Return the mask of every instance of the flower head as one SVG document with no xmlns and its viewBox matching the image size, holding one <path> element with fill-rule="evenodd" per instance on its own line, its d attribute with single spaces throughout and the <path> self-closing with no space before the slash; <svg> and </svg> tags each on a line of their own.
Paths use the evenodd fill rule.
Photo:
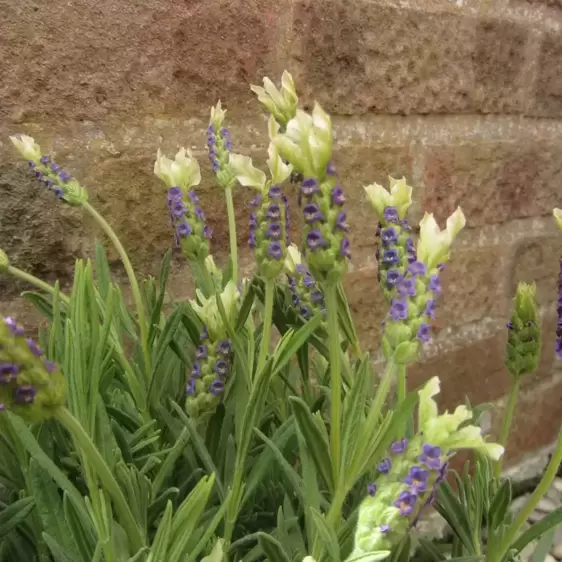
<svg viewBox="0 0 562 562">
<path fill-rule="evenodd" d="M 404 219 L 412 202 L 412 187 L 408 186 L 405 177 L 399 180 L 389 177 L 390 185 L 390 192 L 377 183 L 364 187 L 368 200 L 374 208 L 380 220 L 384 216 L 389 223 L 399 219 Z M 388 213 L 387 209 L 393 209 L 396 214 L 393 217 L 385 216 L 385 211 Z"/>
<path fill-rule="evenodd" d="M 285 127 L 288 122 L 295 116 L 297 108 L 298 99 L 292 77 L 287 71 L 284 70 L 281 81 L 281 90 L 279 90 L 269 78 L 264 78 L 263 83 L 263 87 L 255 86 L 251 86 L 252 91 L 258 95 L 258 99 L 267 109 L 272 115 L 280 126 Z"/>
<path fill-rule="evenodd" d="M 200 170 L 198 162 L 192 155 L 191 151 L 182 147 L 176 154 L 174 160 L 168 158 L 161 153 L 159 148 L 154 167 L 154 174 L 158 177 L 170 188 L 177 187 L 185 192 L 189 188 L 200 184 L 201 178 Z"/>
<path fill-rule="evenodd" d="M 232 147 L 232 143 L 229 131 L 224 125 L 226 110 L 223 110 L 220 100 L 211 110 L 210 122 L 207 131 L 207 144 L 209 152 L 209 159 L 211 163 L 213 171 L 219 185 L 224 188 L 232 188 L 236 181 L 234 174 L 229 164 L 229 158 Z"/>
</svg>

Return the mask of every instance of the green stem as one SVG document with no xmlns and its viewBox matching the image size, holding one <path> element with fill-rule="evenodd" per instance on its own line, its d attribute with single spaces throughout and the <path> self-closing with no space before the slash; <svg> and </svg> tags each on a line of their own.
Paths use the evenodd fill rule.
<svg viewBox="0 0 562 562">
<path fill-rule="evenodd" d="M 509 396 L 501 431 L 499 442 L 505 449 L 507 445 L 511 426 L 520 388 L 520 378 L 515 376 L 510 391 Z M 495 476 L 498 478 L 501 476 L 503 456 L 496 461 L 494 469 Z"/>
<path fill-rule="evenodd" d="M 236 221 L 234 211 L 233 196 L 231 187 L 225 188 L 225 193 L 227 208 L 229 232 L 230 244 L 230 255 L 232 263 L 232 281 L 237 285 L 238 279 L 238 257 L 237 246 Z"/>
<path fill-rule="evenodd" d="M 83 207 L 99 225 L 114 245 L 123 263 L 128 277 L 136 307 L 140 331 L 141 345 L 143 351 L 147 380 L 150 380 L 152 374 L 151 367 L 151 357 L 148 342 L 148 327 L 146 319 L 144 307 L 138 282 L 135 275 L 134 270 L 126 251 L 115 232 L 101 214 L 96 211 L 89 203 L 85 203 Z"/>
<path fill-rule="evenodd" d="M 256 374 L 259 374 L 262 370 L 266 363 L 269 347 L 271 335 L 272 319 L 273 305 L 275 290 L 275 279 L 267 279 L 265 287 L 265 299 L 262 336 L 261 341 L 257 365 Z"/>
<path fill-rule="evenodd" d="M 36 287 L 41 290 L 54 296 L 55 292 L 55 288 L 51 285 L 28 273 L 20 269 L 9 265 L 6 272 Z M 69 297 L 61 292 L 59 290 L 59 299 L 66 304 L 70 303 L 69 302 Z"/>
<path fill-rule="evenodd" d="M 330 370 L 330 386 L 331 390 L 330 411 L 330 448 L 334 481 L 337 485 L 339 481 L 341 463 L 341 414 L 342 388 L 340 361 L 340 341 L 338 323 L 338 311 L 337 288 L 336 284 L 326 285 L 325 289 L 327 312 L 328 337 Z"/>
<path fill-rule="evenodd" d="M 501 561 L 515 539 L 518 532 L 530 516 L 539 502 L 548 491 L 557 475 L 562 459 L 562 429 L 561 427 L 558 437 L 557 443 L 548 465 L 540 482 L 524 506 L 519 512 L 506 534 L 498 550 L 498 556 L 495 557 L 496 561 Z"/>
<path fill-rule="evenodd" d="M 91 466 L 98 476 L 103 486 L 111 497 L 115 505 L 116 510 L 119 515 L 120 522 L 127 534 L 133 552 L 137 552 L 144 547 L 144 540 L 141 532 L 133 516 L 128 503 L 110 469 L 94 444 L 82 426 L 70 412 L 69 410 L 63 407 L 57 411 L 56 416 L 59 422 L 65 426 L 74 439 Z"/>
<path fill-rule="evenodd" d="M 397 405 L 403 403 L 406 398 L 407 394 L 407 382 L 406 369 L 402 368 L 397 370 Z"/>
</svg>

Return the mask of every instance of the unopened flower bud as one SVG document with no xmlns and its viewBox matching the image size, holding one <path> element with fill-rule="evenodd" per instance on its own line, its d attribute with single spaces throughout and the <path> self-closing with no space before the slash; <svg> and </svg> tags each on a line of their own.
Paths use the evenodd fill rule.
<svg viewBox="0 0 562 562">
<path fill-rule="evenodd" d="M 0 273 L 6 272 L 7 271 L 10 264 L 8 256 L 1 248 L 0 251 Z"/>
<path fill-rule="evenodd" d="M 59 165 L 47 156 L 42 155 L 40 147 L 32 138 L 25 135 L 9 137 L 24 157 L 28 159 L 29 166 L 31 171 L 39 182 L 44 185 L 60 199 L 69 204 L 75 206 L 80 206 L 86 203 L 88 199 L 88 193 L 85 187 L 83 186 Z"/>
<path fill-rule="evenodd" d="M 505 363 L 511 375 L 515 377 L 534 372 L 537 368 L 540 360 L 541 339 L 540 320 L 537 309 L 536 294 L 536 286 L 520 282 L 517 287 L 511 319 L 508 325 L 508 337 Z"/>
<path fill-rule="evenodd" d="M 211 163 L 213 172 L 217 179 L 218 184 L 224 188 L 232 188 L 236 181 L 235 175 L 229 165 L 229 161 L 232 145 L 230 134 L 228 130 L 224 125 L 226 110 L 222 110 L 220 99 L 216 106 L 211 109 L 211 114 L 210 123 L 207 130 L 207 144 L 209 152 L 209 159 Z"/>
<path fill-rule="evenodd" d="M 292 77 L 287 71 L 283 71 L 281 83 L 282 85 L 280 91 L 269 78 L 264 78 L 263 83 L 263 87 L 255 86 L 251 86 L 252 91 L 258 95 L 258 99 L 267 109 L 281 126 L 285 127 L 290 120 L 295 117 L 297 107 L 298 99 Z"/>
<path fill-rule="evenodd" d="M 43 350 L 31 339 L 25 337 L 25 331 L 10 317 L 0 318 L 0 411 L 10 410 L 31 422 L 41 422 L 54 416 L 58 408 L 63 407 L 65 400 L 65 384 L 62 374 L 57 365 L 45 358 Z"/>
</svg>

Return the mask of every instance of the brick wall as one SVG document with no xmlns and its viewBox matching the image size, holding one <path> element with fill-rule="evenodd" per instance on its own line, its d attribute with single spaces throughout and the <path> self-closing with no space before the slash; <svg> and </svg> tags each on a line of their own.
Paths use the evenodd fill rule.
<svg viewBox="0 0 562 562">
<path fill-rule="evenodd" d="M 377 352 L 384 305 L 377 288 L 374 254 L 374 215 L 365 204 L 362 185 L 385 181 L 388 174 L 405 175 L 415 187 L 414 217 L 431 208 L 441 220 L 460 203 L 468 217 L 468 228 L 463 232 L 447 271 L 436 336 L 420 365 L 411 368 L 411 382 L 417 384 L 437 373 L 443 380 L 443 403 L 451 407 L 468 395 L 472 402 L 490 401 L 499 403 L 493 422 L 496 428 L 509 381 L 502 361 L 510 302 L 517 280 L 537 280 L 545 340 L 538 374 L 525 381 L 511 457 L 513 462 L 551 442 L 562 420 L 562 365 L 554 363 L 555 284 L 562 239 L 548 214 L 562 201 L 562 5 L 560 0 L 407 0 L 399 2 L 372 0 L 137 0 L 64 0 L 36 1 L 0 0 L 0 242 L 15 264 L 49 280 L 69 281 L 74 259 L 91 251 L 95 229 L 77 210 L 63 207 L 31 181 L 6 137 L 19 131 L 30 134 L 90 188 L 92 201 L 116 227 L 139 270 L 155 273 L 159 259 L 172 242 L 162 186 L 151 173 L 157 147 L 171 153 L 179 145 L 191 146 L 205 164 L 204 139 L 208 107 L 220 97 L 228 107 L 235 148 L 265 161 L 266 123 L 247 86 L 267 75 L 277 80 L 285 67 L 292 73 L 305 106 L 317 98 L 333 116 L 337 139 L 334 156 L 349 196 L 349 216 L 352 227 L 353 268 L 345 282 L 364 347 Z M 203 203 L 215 233 L 214 252 L 223 257 L 228 244 L 224 205 L 207 168 L 201 190 Z M 0 279 L 0 309 L 29 315 L 16 295 L 24 286 Z M 176 256 L 171 286 L 176 296 L 189 295 L 189 277 L 181 257 Z M 245 248 L 248 193 L 236 194 L 241 247 Z M 242 259 L 250 268 L 251 258 L 244 249 Z M 113 254 L 116 274 L 121 271 Z"/>
</svg>

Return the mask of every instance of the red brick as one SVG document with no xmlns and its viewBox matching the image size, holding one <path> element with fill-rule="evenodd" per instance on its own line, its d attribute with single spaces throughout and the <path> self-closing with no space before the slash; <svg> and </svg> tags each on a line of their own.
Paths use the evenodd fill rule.
<svg viewBox="0 0 562 562">
<path fill-rule="evenodd" d="M 424 206 L 435 211 L 437 219 L 444 220 L 459 204 L 463 208 L 469 226 L 481 226 L 519 218 L 551 214 L 552 210 L 560 201 L 560 187 L 562 183 L 562 163 L 559 156 L 562 150 L 562 144 L 532 141 L 522 144 L 492 143 L 472 144 L 444 147 L 429 147 L 426 152 Z"/>
<path fill-rule="evenodd" d="M 562 378 L 559 376 L 550 383 L 546 383 L 538 387 L 531 388 L 520 394 L 513 422 L 511 428 L 509 441 L 506 450 L 506 460 L 510 464 L 514 464 L 524 456 L 550 444 L 555 440 L 560 430 L 562 422 Z M 496 409 L 494 417 L 494 435 L 499 434 L 504 414 L 502 409 Z"/>
<path fill-rule="evenodd" d="M 425 2 L 422 9 L 404 6 L 392 7 L 385 3 L 362 0 L 351 3 L 344 0 L 297 0 L 293 18 L 295 73 L 298 68 L 299 87 L 307 100 L 317 99 L 331 112 L 343 114 L 354 114 L 372 111 L 382 113 L 448 113 L 477 111 L 488 112 L 521 112 L 523 108 L 522 92 L 526 80 L 523 70 L 527 29 L 514 23 L 470 18 L 452 4 L 448 6 L 442 2 Z"/>
<path fill-rule="evenodd" d="M 511 294 L 514 294 L 519 281 L 530 283 L 535 282 L 537 286 L 537 299 L 540 305 L 548 305 L 554 303 L 558 292 L 558 280 L 560 269 L 560 259 L 562 259 L 562 236 L 551 236 L 522 241 L 516 248 L 513 266 L 513 271 L 510 277 L 512 279 Z"/>
<path fill-rule="evenodd" d="M 169 0 L 153 0 L 149 2 L 101 0 L 51 0 L 47 3 L 38 2 L 33 6 L 23 6 L 16 0 L 4 2 L 0 22 L 0 56 L 3 80 L 0 84 L 0 114 L 18 121 L 31 121 L 48 118 L 81 119 L 95 120 L 107 116 L 156 114 L 166 116 L 172 113 L 205 112 L 219 97 L 234 107 L 243 108 L 253 99 L 248 83 L 260 82 L 263 74 L 281 75 L 284 65 L 279 47 L 283 39 L 284 15 L 289 13 L 289 1 L 271 2 L 264 0 L 204 0 L 184 2 Z"/>
<path fill-rule="evenodd" d="M 540 50 L 534 96 L 533 102 L 529 110 L 529 114 L 537 116 L 552 117 L 558 117 L 562 115 L 562 74 L 559 72 L 562 65 L 562 36 L 558 33 L 546 33 L 543 39 Z M 562 6 L 559 0 L 557 0 L 559 9 Z"/>
</svg>

